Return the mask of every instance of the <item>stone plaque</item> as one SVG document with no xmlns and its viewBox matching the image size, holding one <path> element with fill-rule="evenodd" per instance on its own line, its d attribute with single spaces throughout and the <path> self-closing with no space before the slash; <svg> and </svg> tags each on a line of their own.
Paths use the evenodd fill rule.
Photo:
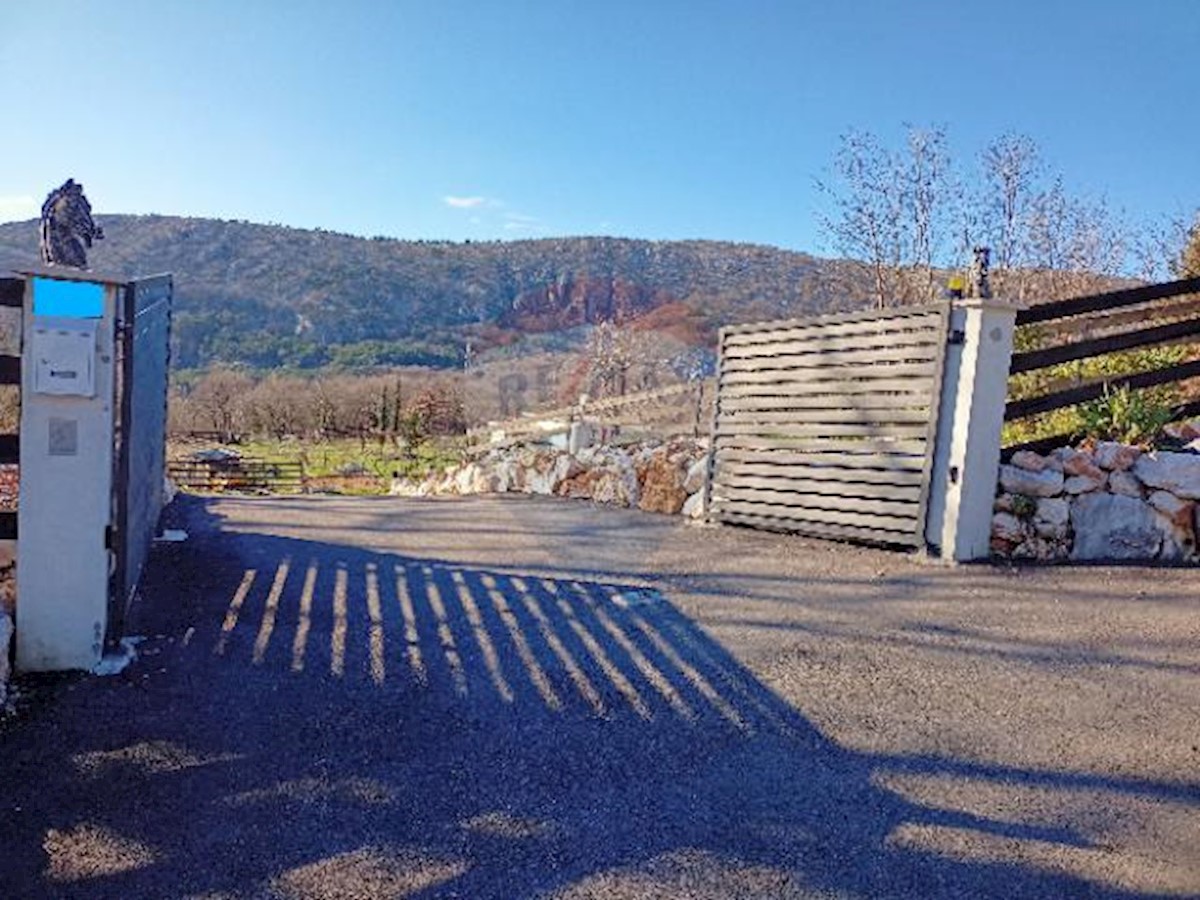
<svg viewBox="0 0 1200 900">
<path fill-rule="evenodd" d="M 51 417 L 49 421 L 49 456 L 76 456 L 78 452 L 78 423 L 77 419 L 55 418 Z"/>
</svg>

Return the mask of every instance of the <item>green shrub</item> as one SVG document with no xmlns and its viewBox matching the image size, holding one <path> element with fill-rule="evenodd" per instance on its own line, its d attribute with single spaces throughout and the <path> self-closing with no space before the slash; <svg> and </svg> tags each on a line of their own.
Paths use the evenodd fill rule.
<svg viewBox="0 0 1200 900">
<path fill-rule="evenodd" d="M 1031 519 L 1037 510 L 1037 499 L 1026 495 L 1017 494 L 1012 497 L 1012 508 L 1013 514 L 1022 519 Z"/>
<path fill-rule="evenodd" d="M 1171 419 L 1171 406 L 1179 401 L 1179 392 L 1173 385 L 1136 391 L 1122 390 L 1106 391 L 1105 396 L 1089 403 L 1067 407 L 1005 423 L 1002 437 L 1003 445 L 1008 446 L 1060 435 L 1066 437 L 1123 440 L 1125 436 L 1135 436 L 1131 443 L 1151 442 Z M 1190 348 L 1186 345 L 1173 345 L 1111 353 L 1018 374 L 1009 378 L 1008 395 L 1011 401 L 1044 395 L 1066 387 L 1166 368 L 1186 361 Z M 1038 349 L 1045 344 L 1044 335 L 1027 326 L 1017 332 L 1019 349 Z"/>
<path fill-rule="evenodd" d="M 1174 419 L 1174 406 L 1178 400 L 1177 392 L 1169 388 L 1154 388 L 1138 391 L 1123 387 L 1109 390 L 1106 385 L 1103 397 L 1081 405 L 1080 412 L 1084 433 L 1088 438 L 1119 441 L 1128 444 L 1150 445 L 1161 435 L 1163 427 Z"/>
</svg>

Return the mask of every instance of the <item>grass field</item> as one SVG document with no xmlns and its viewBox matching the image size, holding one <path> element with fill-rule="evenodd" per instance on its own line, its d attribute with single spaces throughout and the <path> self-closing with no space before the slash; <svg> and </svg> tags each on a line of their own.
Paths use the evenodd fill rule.
<svg viewBox="0 0 1200 900">
<path fill-rule="evenodd" d="M 346 494 L 371 494 L 387 492 L 393 473 L 411 477 L 421 477 L 431 470 L 448 468 L 462 457 L 462 444 L 456 439 L 432 441 L 412 447 L 398 447 L 388 441 L 382 444 L 376 439 L 361 440 L 354 438 L 323 440 L 279 439 L 254 439 L 235 444 L 222 444 L 218 442 L 175 439 L 169 442 L 168 455 L 170 459 L 185 459 L 197 450 L 220 448 L 231 450 L 245 456 L 272 462 L 301 462 L 311 489 Z"/>
</svg>

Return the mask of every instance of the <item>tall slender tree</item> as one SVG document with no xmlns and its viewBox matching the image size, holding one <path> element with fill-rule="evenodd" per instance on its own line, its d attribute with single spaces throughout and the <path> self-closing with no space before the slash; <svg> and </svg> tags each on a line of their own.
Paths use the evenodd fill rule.
<svg viewBox="0 0 1200 900">
<path fill-rule="evenodd" d="M 903 229 L 903 202 L 895 155 L 870 132 L 851 131 L 843 135 L 834 161 L 832 180 L 817 180 L 817 188 L 832 203 L 832 212 L 821 216 L 821 226 L 837 251 L 869 265 L 873 283 L 873 300 L 878 309 L 894 303 L 899 292 L 899 275 Z"/>
</svg>

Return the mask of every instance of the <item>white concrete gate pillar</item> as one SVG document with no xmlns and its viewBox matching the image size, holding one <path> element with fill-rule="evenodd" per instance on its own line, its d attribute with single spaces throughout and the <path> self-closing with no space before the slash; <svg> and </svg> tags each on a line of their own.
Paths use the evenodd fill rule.
<svg viewBox="0 0 1200 900">
<path fill-rule="evenodd" d="M 107 625 L 111 561 L 108 534 L 112 521 L 115 387 L 114 380 L 115 321 L 123 283 L 80 272 L 53 270 L 26 274 L 23 332 L 17 587 L 17 667 L 24 671 L 91 669 L 101 660 Z"/>
<path fill-rule="evenodd" d="M 958 301 L 951 312 L 950 331 L 954 337 L 947 349 L 926 526 L 926 543 L 938 549 L 941 557 L 959 562 L 989 557 L 991 524 L 1000 461 L 1001 437 L 1017 305 L 994 299 Z"/>
</svg>

